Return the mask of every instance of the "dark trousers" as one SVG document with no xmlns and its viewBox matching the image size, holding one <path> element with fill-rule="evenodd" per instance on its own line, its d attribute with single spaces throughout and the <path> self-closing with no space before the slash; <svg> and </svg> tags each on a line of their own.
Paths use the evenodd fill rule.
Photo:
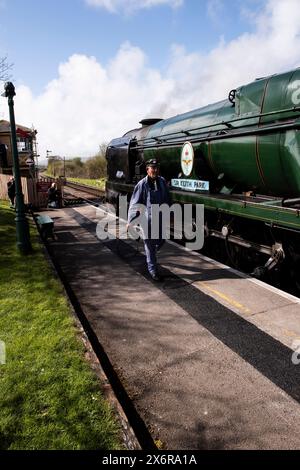
<svg viewBox="0 0 300 470">
<path fill-rule="evenodd" d="M 8 196 L 10 200 L 12 206 L 14 206 L 15 196 L 16 195 L 12 195 L 8 194 Z"/>
<path fill-rule="evenodd" d="M 153 274 L 157 272 L 157 267 L 156 252 L 161 248 L 165 241 L 164 239 L 146 239 L 145 238 L 144 243 L 147 265 L 149 273 Z"/>
</svg>

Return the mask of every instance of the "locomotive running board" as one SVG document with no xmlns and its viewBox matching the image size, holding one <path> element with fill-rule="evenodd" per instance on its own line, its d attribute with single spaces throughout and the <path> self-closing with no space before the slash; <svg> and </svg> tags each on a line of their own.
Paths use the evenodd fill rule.
<svg viewBox="0 0 300 470">
<path fill-rule="evenodd" d="M 239 195 L 230 195 L 212 194 L 198 193 L 187 191 L 183 191 L 171 189 L 170 192 L 173 203 L 190 204 L 203 204 L 206 210 L 216 211 L 231 215 L 259 221 L 273 225 L 295 229 L 300 231 L 300 209 L 289 207 L 283 207 L 276 204 L 277 200 L 264 199 L 257 197 L 243 197 Z M 117 194 L 121 194 L 130 196 L 133 191 L 134 185 L 118 182 L 112 182 L 108 181 L 106 184 L 107 191 L 113 190 Z"/>
</svg>

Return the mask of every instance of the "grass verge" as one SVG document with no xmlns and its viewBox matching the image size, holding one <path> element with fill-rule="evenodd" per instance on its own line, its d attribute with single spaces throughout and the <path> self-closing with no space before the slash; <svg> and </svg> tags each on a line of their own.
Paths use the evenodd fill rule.
<svg viewBox="0 0 300 470">
<path fill-rule="evenodd" d="M 11 449 L 77 449 L 99 449 L 110 450 L 123 448 L 120 439 L 120 430 L 109 406 L 101 395 L 99 382 L 84 357 L 84 349 L 60 283 L 54 276 L 44 256 L 37 239 L 35 228 L 31 227 L 31 237 L 34 253 L 23 258 L 16 250 L 14 213 L 5 202 L 0 201 L 0 341 L 4 341 L 6 348 L 6 363 L 0 365 L 0 450 Z"/>
<path fill-rule="evenodd" d="M 69 178 L 68 176 L 67 180 L 71 182 L 79 183 L 98 188 L 98 189 L 105 190 L 105 186 L 106 178 L 93 179 L 81 178 Z"/>
</svg>

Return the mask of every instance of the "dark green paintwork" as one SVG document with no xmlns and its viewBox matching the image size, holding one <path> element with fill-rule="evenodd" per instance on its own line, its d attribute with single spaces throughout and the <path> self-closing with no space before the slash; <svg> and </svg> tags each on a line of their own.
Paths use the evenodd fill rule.
<svg viewBox="0 0 300 470">
<path fill-rule="evenodd" d="M 240 191 L 252 190 L 258 193 L 284 197 L 297 197 L 300 193 L 300 109 L 300 68 L 293 71 L 258 80 L 242 87 L 237 90 L 235 107 L 227 100 L 161 121 L 150 127 L 144 139 L 139 142 L 140 148 L 143 148 L 145 161 L 151 158 L 159 158 L 161 165 L 161 173 L 169 179 L 178 177 L 181 171 L 180 160 L 181 149 L 184 141 L 191 141 L 194 147 L 196 167 L 190 178 L 206 179 L 210 169 L 216 177 L 224 173 L 224 185 L 232 188 L 238 186 Z M 263 134 L 257 134 L 266 125 L 274 127 Z M 236 131 L 242 132 L 249 131 L 251 135 L 233 136 Z M 273 126 L 282 126 L 288 124 L 293 127 L 289 130 Z M 221 131 L 227 133 L 224 139 L 217 133 Z M 155 145 L 154 137 L 163 140 Z M 184 136 L 183 131 L 190 131 L 190 135 Z M 266 113 L 274 113 L 267 116 L 261 116 Z M 296 111 L 290 110 L 296 106 Z M 287 113 L 281 111 L 290 109 Z M 222 120 L 230 124 L 225 125 Z"/>
<path fill-rule="evenodd" d="M 300 210 L 293 208 L 281 207 L 283 197 L 300 197 L 300 68 L 293 71 L 261 79 L 237 89 L 235 107 L 227 100 L 158 122 L 146 129 L 132 131 L 135 151 L 139 151 L 139 157 L 145 160 L 156 158 L 160 161 L 161 173 L 168 180 L 181 177 L 181 152 L 184 142 L 189 141 L 193 144 L 195 158 L 193 171 L 189 178 L 209 180 L 211 184 L 211 194 L 198 193 L 176 190 L 171 191 L 173 202 L 203 204 L 207 210 L 269 223 L 292 229 L 300 230 Z M 119 193 L 131 195 L 134 185 L 115 181 L 107 181 L 107 190 L 114 196 Z M 242 197 L 242 193 L 250 190 L 263 195 L 275 196 L 275 199 Z M 240 198 L 229 192 L 241 194 Z"/>
<path fill-rule="evenodd" d="M 262 203 L 237 200 L 229 197 L 215 196 L 207 194 L 193 193 L 185 191 L 171 190 L 172 202 L 188 203 L 195 204 L 204 204 L 205 209 L 242 217 L 250 219 L 257 220 L 268 223 L 300 230 L 300 210 L 282 207 L 278 207 L 279 201 L 269 202 Z M 107 181 L 106 186 L 107 191 L 116 191 L 121 194 L 131 194 L 135 185 Z"/>
</svg>

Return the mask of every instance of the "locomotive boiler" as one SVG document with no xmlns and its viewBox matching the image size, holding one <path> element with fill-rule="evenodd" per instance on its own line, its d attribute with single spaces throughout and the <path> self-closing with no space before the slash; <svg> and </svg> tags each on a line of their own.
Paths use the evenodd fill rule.
<svg viewBox="0 0 300 470">
<path fill-rule="evenodd" d="M 145 161 L 155 158 L 159 161 L 161 174 L 169 183 L 173 202 L 203 204 L 205 208 L 205 222 L 206 248 L 212 247 L 212 239 L 219 239 L 218 249 L 224 253 L 233 265 L 251 271 L 258 277 L 267 276 L 272 272 L 300 290 L 300 94 L 300 68 L 288 72 L 257 79 L 253 82 L 230 91 L 227 99 L 214 104 L 166 119 L 144 119 L 140 128 L 131 130 L 122 137 L 111 140 L 107 150 L 108 178 L 106 192 L 108 201 L 115 203 L 119 194 L 131 194 L 135 183 L 145 175 Z"/>
</svg>

